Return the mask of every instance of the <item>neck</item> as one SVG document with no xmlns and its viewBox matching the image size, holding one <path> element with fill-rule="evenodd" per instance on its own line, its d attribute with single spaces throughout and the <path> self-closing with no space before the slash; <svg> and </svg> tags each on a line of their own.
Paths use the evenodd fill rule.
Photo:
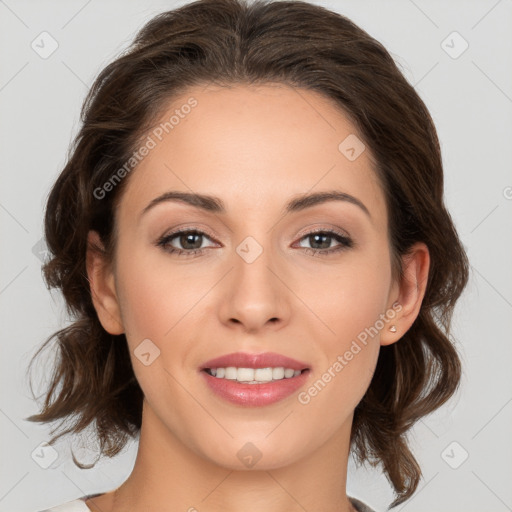
<svg viewBox="0 0 512 512">
<path fill-rule="evenodd" d="M 179 510 L 190 512 L 233 512 L 241 510 L 248 512 L 300 512 L 318 510 L 329 512 L 350 512 L 355 511 L 346 495 L 346 475 L 348 460 L 351 416 L 345 425 L 318 449 L 284 466 L 274 467 L 264 461 L 264 455 L 254 466 L 247 470 L 233 469 L 222 467 L 192 451 L 182 442 L 161 422 L 148 405 L 144 401 L 143 420 L 135 465 L 128 479 L 103 501 L 102 512 L 157 510 L 164 512 Z M 94 501 L 99 505 L 99 498 Z"/>
</svg>

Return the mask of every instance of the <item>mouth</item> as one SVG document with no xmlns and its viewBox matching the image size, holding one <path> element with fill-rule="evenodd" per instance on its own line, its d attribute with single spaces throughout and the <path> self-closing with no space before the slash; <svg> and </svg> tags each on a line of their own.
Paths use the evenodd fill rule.
<svg viewBox="0 0 512 512">
<path fill-rule="evenodd" d="M 250 368 L 246 367 L 239 367 L 227 366 L 229 367 L 205 368 L 202 370 L 209 375 L 218 379 L 224 379 L 233 381 L 242 384 L 263 384 L 281 381 L 287 379 L 292 379 L 310 371 L 309 367 L 298 370 L 294 370 L 293 368 L 277 367 Z"/>
<path fill-rule="evenodd" d="M 228 376 L 218 377 L 219 371 L 222 367 L 217 368 L 207 368 L 199 373 L 204 376 L 204 382 L 212 393 L 223 401 L 239 407 L 262 407 L 269 406 L 290 397 L 300 389 L 307 385 L 308 378 L 310 373 L 310 369 L 298 370 L 293 370 L 293 376 L 266 380 L 270 376 L 269 368 L 261 368 L 252 369 L 255 373 L 259 370 L 263 370 L 263 380 L 256 380 L 260 375 L 252 377 L 244 375 L 246 368 L 227 367 Z M 230 371 L 234 377 L 234 370 L 236 370 L 237 379 L 229 379 Z M 280 367 L 270 369 L 281 375 Z M 238 371 L 240 371 L 242 380 L 238 380 Z M 213 370 L 217 370 L 217 375 L 213 376 Z"/>
<path fill-rule="evenodd" d="M 258 374 L 266 375 L 269 369 L 276 370 L 276 378 L 290 378 L 290 370 L 297 371 L 302 371 L 306 369 L 311 369 L 309 364 L 278 353 L 268 352 L 258 354 L 242 352 L 234 352 L 236 353 L 227 354 L 210 360 L 201 365 L 200 370 L 210 370 L 211 373 L 214 370 L 221 370 L 221 374 L 218 378 L 223 377 L 222 370 L 228 370 L 228 378 L 232 378 L 233 372 L 232 368 L 241 369 L 244 377 L 251 370 L 259 370 Z M 287 376 L 278 377 L 282 372 L 281 367 Z M 257 378 L 249 380 L 259 380 Z"/>
<path fill-rule="evenodd" d="M 199 369 L 208 388 L 218 397 L 235 405 L 247 407 L 263 407 L 280 401 L 288 397 L 307 384 L 312 368 L 308 364 L 280 354 L 267 352 L 262 354 L 254 354 L 238 352 L 216 358 L 205 362 Z"/>
<path fill-rule="evenodd" d="M 300 389 L 307 385 L 310 369 L 293 370 L 293 376 L 267 380 L 270 376 L 270 370 L 275 371 L 279 377 L 282 373 L 282 367 L 249 369 L 254 371 L 254 377 L 246 374 L 247 368 L 226 367 L 227 376 L 221 377 L 217 376 L 222 372 L 223 367 L 217 368 L 205 368 L 200 373 L 203 377 L 205 383 L 214 396 L 239 407 L 262 407 L 269 406 L 290 397 Z M 226 378 L 236 374 L 237 380 Z M 262 369 L 263 376 L 255 373 Z M 217 370 L 217 374 L 213 377 L 213 370 Z M 240 370 L 241 381 L 237 379 Z"/>
</svg>

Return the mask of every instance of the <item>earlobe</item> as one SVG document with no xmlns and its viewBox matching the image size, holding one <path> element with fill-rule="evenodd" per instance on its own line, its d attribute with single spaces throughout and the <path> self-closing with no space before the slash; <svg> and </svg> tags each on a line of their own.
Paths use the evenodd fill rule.
<svg viewBox="0 0 512 512">
<path fill-rule="evenodd" d="M 118 335 L 124 333 L 120 312 L 119 304 L 115 287 L 115 282 L 112 270 L 105 260 L 104 248 L 98 233 L 94 231 L 90 231 L 88 235 L 86 259 L 86 265 L 87 275 L 89 282 L 92 301 L 100 322 L 106 331 L 112 334 Z"/>
<path fill-rule="evenodd" d="M 392 344 L 399 340 L 409 329 L 416 319 L 420 311 L 422 302 L 425 294 L 427 285 L 430 265 L 430 258 L 428 247 L 422 242 L 418 242 L 402 257 L 403 277 L 400 283 L 398 283 L 398 297 L 395 290 L 390 301 L 399 303 L 399 308 L 393 307 L 397 315 L 386 325 L 381 334 L 380 344 L 383 346 Z"/>
</svg>

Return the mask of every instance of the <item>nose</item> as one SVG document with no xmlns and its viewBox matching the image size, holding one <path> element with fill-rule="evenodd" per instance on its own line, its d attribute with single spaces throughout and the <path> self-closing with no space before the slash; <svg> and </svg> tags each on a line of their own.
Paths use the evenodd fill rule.
<svg viewBox="0 0 512 512">
<path fill-rule="evenodd" d="M 249 249 L 245 254 L 242 247 L 234 254 L 232 259 L 233 267 L 224 281 L 220 302 L 219 311 L 221 321 L 230 328 L 238 328 L 248 333 L 254 333 L 267 329 L 280 329 L 288 323 L 290 315 L 290 291 L 285 284 L 286 278 L 277 261 L 271 255 L 272 251 L 264 250 L 254 259 L 246 256 L 257 249 L 250 245 L 244 247 Z"/>
</svg>

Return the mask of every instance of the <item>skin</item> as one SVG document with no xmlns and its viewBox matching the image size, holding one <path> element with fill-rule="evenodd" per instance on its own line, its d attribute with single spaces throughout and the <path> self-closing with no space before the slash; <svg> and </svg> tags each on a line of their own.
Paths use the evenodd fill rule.
<svg viewBox="0 0 512 512">
<path fill-rule="evenodd" d="M 418 242 L 404 261 L 404 279 L 392 281 L 387 210 L 368 147 L 352 162 L 338 150 L 339 143 L 357 130 L 330 100 L 314 92 L 273 84 L 261 86 L 195 87 L 170 103 L 162 121 L 193 96 L 199 103 L 148 155 L 130 175 L 116 214 L 118 234 L 114 263 L 110 266 L 94 250 L 88 250 L 87 267 L 94 304 L 103 327 L 112 334 L 126 333 L 134 370 L 145 396 L 140 441 L 134 469 L 128 479 L 117 489 L 85 502 L 91 510 L 105 512 L 128 510 L 255 512 L 352 511 L 345 489 L 353 411 L 370 384 L 381 346 L 398 342 L 417 317 L 425 291 L 429 265 L 428 247 Z M 245 407 L 225 402 L 206 387 L 198 368 L 208 359 L 236 351 L 259 352 L 273 351 L 307 362 L 312 370 L 302 391 L 307 390 L 350 346 L 360 332 L 373 325 L 397 300 L 402 308 L 308 404 L 300 404 L 296 394 L 269 406 Z M 141 216 L 142 210 L 155 198 L 170 190 L 218 195 L 226 205 L 226 214 L 206 212 L 180 202 L 164 201 Z M 171 254 L 155 242 L 179 226 L 210 232 L 202 238 L 203 253 L 187 256 Z M 370 215 L 348 201 L 329 201 L 283 216 L 280 211 L 291 198 L 305 193 L 336 189 L 352 195 L 364 203 Z M 319 228 L 339 230 L 354 241 L 354 246 L 326 256 L 308 254 L 304 248 L 334 248 L 341 244 L 334 238 L 327 238 L 324 245 L 305 235 Z M 148 337 L 161 353 L 148 367 L 133 354 L 138 345 Z M 250 235 L 264 249 L 261 255 L 249 264 L 235 250 Z M 263 456 L 251 469 L 243 465 L 236 454 L 249 441 Z M 171 244 L 185 251 L 187 241 L 176 237 Z M 100 243 L 96 233 L 90 231 L 89 242 Z"/>
</svg>

